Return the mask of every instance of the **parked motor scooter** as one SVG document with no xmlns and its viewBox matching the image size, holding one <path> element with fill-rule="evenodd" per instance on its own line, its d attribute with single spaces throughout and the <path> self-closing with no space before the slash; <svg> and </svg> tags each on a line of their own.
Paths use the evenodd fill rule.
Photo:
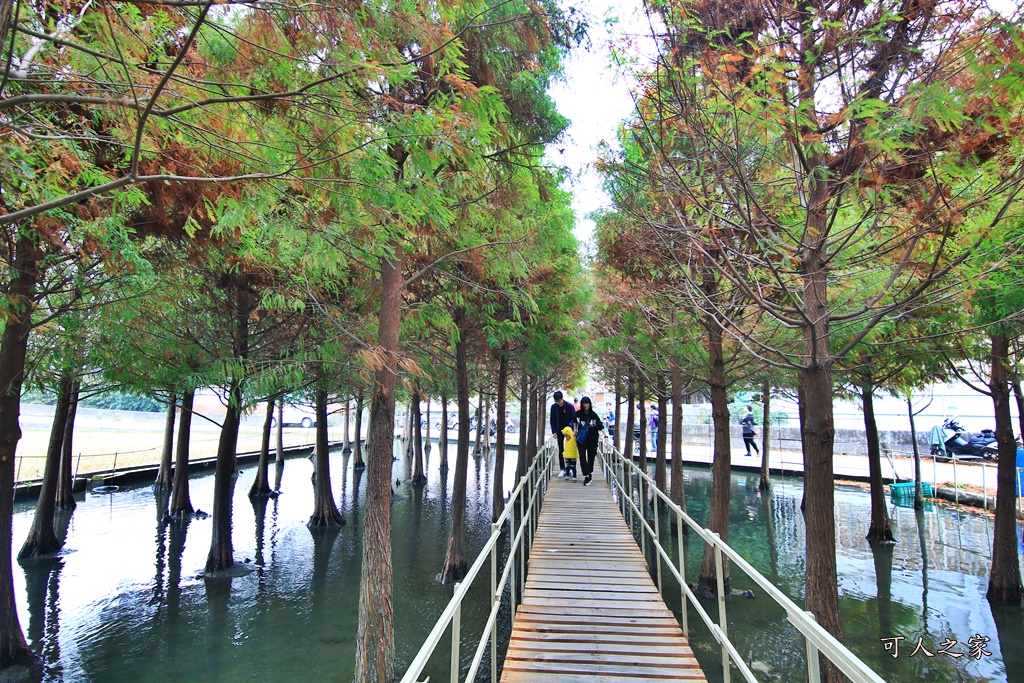
<svg viewBox="0 0 1024 683">
<path fill-rule="evenodd" d="M 931 454 L 941 461 L 948 461 L 954 457 L 958 459 L 979 458 L 990 460 L 996 460 L 998 455 L 998 447 L 993 429 L 986 429 L 976 434 L 969 432 L 954 418 L 949 418 L 939 427 L 933 427 L 930 434 L 931 446 Z"/>
</svg>

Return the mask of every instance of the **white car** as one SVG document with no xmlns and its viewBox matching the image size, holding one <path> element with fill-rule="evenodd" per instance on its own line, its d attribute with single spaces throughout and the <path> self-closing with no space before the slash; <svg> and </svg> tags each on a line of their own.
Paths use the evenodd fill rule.
<svg viewBox="0 0 1024 683">
<path fill-rule="evenodd" d="M 282 425 L 286 427 L 291 426 L 299 426 L 303 428 L 311 428 L 316 426 L 316 414 L 314 409 L 309 406 L 295 405 L 286 405 L 283 407 L 282 416 Z M 275 415 L 272 419 L 271 423 L 273 427 L 277 427 L 277 416 Z"/>
</svg>

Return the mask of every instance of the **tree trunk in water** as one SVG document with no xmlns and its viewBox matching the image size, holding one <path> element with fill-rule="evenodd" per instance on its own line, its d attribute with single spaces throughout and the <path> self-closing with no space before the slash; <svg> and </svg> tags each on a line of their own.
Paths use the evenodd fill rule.
<svg viewBox="0 0 1024 683">
<path fill-rule="evenodd" d="M 284 396 L 281 396 L 277 403 L 276 452 L 276 465 L 283 468 L 284 462 L 283 430 L 284 426 L 283 414 Z"/>
<path fill-rule="evenodd" d="M 819 624 L 842 642 L 843 636 L 838 597 L 835 544 L 836 540 L 833 461 L 834 427 L 830 370 L 831 362 L 827 347 L 816 350 L 817 362 L 812 363 L 801 372 L 801 381 L 804 387 L 806 427 L 804 431 L 805 501 L 804 515 L 807 531 L 807 546 L 806 607 L 813 612 Z M 847 680 L 835 667 L 822 658 L 822 681 L 836 682 Z M 825 343 L 826 330 L 818 330 L 814 344 Z M 821 320 L 825 313 L 824 308 L 811 312 L 811 320 Z M 824 301 L 823 282 L 821 293 L 815 292 L 807 298 Z"/>
<path fill-rule="evenodd" d="M 391 544 L 392 504 L 391 476 L 393 461 L 395 396 L 398 365 L 403 253 L 402 244 L 396 237 L 389 241 L 392 257 L 381 261 L 381 286 L 377 352 L 381 354 L 382 362 L 375 372 L 370 421 L 371 429 L 365 511 L 355 661 L 355 683 L 391 683 L 394 679 L 395 640 L 394 635 L 392 548 Z"/>
<path fill-rule="evenodd" d="M 448 470 L 448 400 L 447 395 L 442 394 L 441 399 L 442 412 L 441 425 L 439 436 L 440 465 L 440 469 L 443 473 Z"/>
<path fill-rule="evenodd" d="M 683 400 L 681 380 L 681 371 L 677 357 L 673 357 L 670 362 L 671 384 L 671 389 L 673 412 L 671 424 L 672 430 L 672 441 L 671 445 L 672 453 L 670 481 L 671 488 L 670 495 L 673 502 L 685 511 L 686 507 L 682 461 L 682 446 Z M 684 531 L 688 530 L 688 526 L 684 526 Z M 677 519 L 673 515 L 673 520 Z"/>
<path fill-rule="evenodd" d="M 431 398 L 426 396 L 424 397 L 426 405 L 424 425 L 425 423 L 424 446 L 423 446 L 425 453 L 429 454 L 432 449 L 430 429 L 431 427 Z"/>
<path fill-rule="evenodd" d="M 539 422 L 544 418 L 539 414 L 537 393 L 532 386 L 536 381 L 530 382 L 530 386 L 528 391 L 529 399 L 529 420 L 525 458 L 525 463 L 524 474 L 531 465 L 538 446 L 538 434 Z"/>
<path fill-rule="evenodd" d="M 334 502 L 330 471 L 329 448 L 328 437 L 327 390 L 318 388 L 315 392 L 316 426 L 314 502 L 314 511 L 307 524 L 310 529 L 330 529 L 337 528 L 345 524 L 345 520 Z"/>
<path fill-rule="evenodd" d="M 708 334 L 707 338 L 709 359 L 708 380 L 710 388 L 714 434 L 714 446 L 712 472 L 713 478 L 708 527 L 719 535 L 724 542 L 728 542 L 731 471 L 731 450 L 730 417 L 726 392 L 726 381 L 722 329 L 714 319 L 709 316 L 706 322 Z M 711 594 L 718 595 L 715 554 L 710 546 L 705 546 L 699 585 Z M 724 594 L 729 596 L 730 586 L 729 562 L 726 558 L 723 563 L 723 575 Z"/>
<path fill-rule="evenodd" d="M 401 438 L 404 443 L 404 450 L 407 458 L 411 458 L 413 451 L 413 432 L 412 427 L 413 423 L 412 406 L 411 400 L 405 412 L 406 416 L 405 424 L 402 433 Z"/>
<path fill-rule="evenodd" d="M 908 396 L 906 400 L 911 433 L 912 447 L 915 472 L 914 480 L 915 484 L 914 509 L 921 511 L 924 509 L 924 504 L 922 488 L 921 461 L 917 440 L 915 417 L 913 409 L 912 399 Z"/>
<path fill-rule="evenodd" d="M 504 510 L 504 499 L 503 494 L 504 484 L 503 480 L 506 422 L 506 399 L 508 379 L 508 358 L 506 353 L 502 352 L 499 359 L 498 377 L 497 377 L 495 453 L 494 470 L 492 485 L 492 523 L 496 521 Z"/>
<path fill-rule="evenodd" d="M 465 551 L 465 521 L 470 429 L 468 358 L 466 331 L 462 329 L 462 314 L 456 314 L 456 321 L 460 328 L 460 337 L 456 345 L 457 392 L 459 423 L 455 470 L 452 494 L 450 539 L 444 567 L 439 578 L 441 584 L 448 584 L 463 579 L 468 566 Z"/>
<path fill-rule="evenodd" d="M 647 448 L 647 438 L 646 395 L 646 389 L 642 375 L 638 382 L 638 394 L 639 412 L 638 417 L 640 430 L 639 439 L 639 455 L 638 466 L 643 473 L 648 473 Z M 645 483 L 642 479 L 638 481 L 638 485 L 640 508 L 645 513 L 648 500 L 648 493 L 646 489 Z"/>
<path fill-rule="evenodd" d="M 486 416 L 482 416 L 483 398 L 482 393 L 478 393 L 478 404 L 475 411 L 476 423 L 475 439 L 473 451 L 474 455 L 481 455 L 482 451 L 481 446 L 483 423 L 486 419 Z"/>
<path fill-rule="evenodd" d="M 621 435 L 622 431 L 621 412 L 621 379 L 616 372 L 614 387 L 615 404 L 614 407 L 614 434 L 613 444 L 614 448 L 620 452 L 623 452 L 623 447 Z"/>
<path fill-rule="evenodd" d="M 632 461 L 635 452 L 634 437 L 636 426 L 635 410 L 636 406 L 635 381 L 631 373 L 628 380 L 627 393 L 627 411 L 625 428 L 624 433 L 624 446 L 622 451 L 624 455 Z"/>
<path fill-rule="evenodd" d="M 53 554 L 59 550 L 62 544 L 55 534 L 54 520 L 56 493 L 65 428 L 70 406 L 73 380 L 70 374 L 64 373 L 60 380 L 40 491 L 32 526 L 18 556 L 19 560 Z"/>
<path fill-rule="evenodd" d="M 895 543 L 891 527 L 884 496 L 884 485 L 882 479 L 881 457 L 878 433 L 873 404 L 873 387 L 870 382 L 864 382 L 861 387 L 861 393 L 869 463 L 869 480 L 871 505 L 869 529 L 866 538 L 870 543 Z"/>
<path fill-rule="evenodd" d="M 657 442 L 655 476 L 655 483 L 661 491 L 667 491 L 667 470 L 666 453 L 667 431 L 666 417 L 668 404 L 664 377 L 659 375 L 658 384 L 658 398 L 659 424 Z"/>
<path fill-rule="evenodd" d="M 770 411 L 771 391 L 771 385 L 766 380 L 762 386 L 762 402 L 763 400 L 761 450 L 762 460 L 759 486 L 759 490 L 763 492 L 771 490 L 771 486 L 769 457 L 770 449 L 770 437 L 771 429 L 770 425 L 771 415 Z"/>
<path fill-rule="evenodd" d="M 240 419 L 241 387 L 235 379 L 229 389 L 229 400 L 220 435 L 216 460 L 212 517 L 212 527 L 211 544 L 205 567 L 207 573 L 220 572 L 231 568 L 234 564 L 232 538 L 232 496 L 235 473 L 235 460 Z"/>
<path fill-rule="evenodd" d="M 362 469 L 366 467 L 362 453 L 362 426 L 363 404 L 363 394 L 361 390 L 357 395 L 356 402 L 355 427 L 355 432 L 353 438 L 353 451 L 355 456 L 353 468 L 357 469 Z"/>
<path fill-rule="evenodd" d="M 520 402 L 519 433 L 516 476 L 516 486 L 528 469 L 527 458 L 528 424 L 530 424 L 529 379 L 524 366 L 521 371 L 520 380 Z"/>
<path fill-rule="evenodd" d="M 260 457 L 258 462 L 256 475 L 248 495 L 252 497 L 271 495 L 272 491 L 269 480 L 269 453 L 273 420 L 275 408 L 275 399 L 270 398 L 267 402 L 261 441 Z"/>
<path fill-rule="evenodd" d="M 342 450 L 343 454 L 351 453 L 351 440 L 350 436 L 351 418 L 351 400 L 347 399 L 345 403 L 345 416 L 343 440 L 343 446 Z"/>
<path fill-rule="evenodd" d="M 166 413 L 163 445 L 159 467 L 154 486 L 159 490 L 169 488 L 172 482 L 172 463 L 174 443 L 174 429 L 176 418 L 176 396 L 172 391 L 168 396 L 168 403 Z"/>
<path fill-rule="evenodd" d="M 176 444 L 172 491 L 169 510 L 170 517 L 180 519 L 192 514 L 194 509 L 190 501 L 189 486 L 189 466 L 190 436 L 195 390 L 190 388 L 182 395 L 181 415 Z"/>
<path fill-rule="evenodd" d="M 992 557 L 987 598 L 991 603 L 1019 605 L 1024 596 L 1019 561 L 1015 514 L 1016 502 L 1016 446 L 1012 428 L 1007 377 L 1008 339 L 1001 334 L 991 334 L 991 348 L 992 352 L 990 389 L 994 405 L 996 421 L 996 437 L 998 445 L 997 484 L 997 493 Z"/>
<path fill-rule="evenodd" d="M 74 497 L 73 439 L 81 385 L 79 380 L 74 380 L 72 392 L 64 433 L 62 446 L 60 468 L 56 496 L 56 510 L 74 510 L 77 506 L 77 502 Z M 168 488 L 171 483 L 168 478 Z"/>
<path fill-rule="evenodd" d="M 20 235 L 15 245 L 15 260 L 11 271 L 14 276 L 7 289 L 6 319 L 0 342 L 0 671 L 13 666 L 39 667 L 38 659 L 26 642 L 18 618 L 13 585 L 12 525 L 17 444 L 21 436 L 19 414 L 28 339 L 32 326 L 31 318 L 36 285 L 40 276 L 39 260 L 41 255 L 32 236 Z"/>
<path fill-rule="evenodd" d="M 418 380 L 414 385 L 411 406 L 413 424 L 414 452 L 414 470 L 411 482 L 415 485 L 425 485 L 427 480 L 424 470 L 424 466 L 423 445 L 422 441 L 420 388 Z"/>
</svg>

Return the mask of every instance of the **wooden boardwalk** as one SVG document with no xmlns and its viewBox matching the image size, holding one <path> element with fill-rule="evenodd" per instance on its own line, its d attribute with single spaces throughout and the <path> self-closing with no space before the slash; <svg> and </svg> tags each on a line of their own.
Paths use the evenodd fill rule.
<svg viewBox="0 0 1024 683">
<path fill-rule="evenodd" d="M 615 505 L 602 472 L 596 468 L 594 482 L 587 488 L 581 482 L 552 478 L 540 517 L 529 563 L 524 600 L 517 612 L 501 679 L 505 682 L 571 683 L 639 680 L 707 681 L 673 614 L 669 611 L 651 579 L 640 551 Z"/>
</svg>

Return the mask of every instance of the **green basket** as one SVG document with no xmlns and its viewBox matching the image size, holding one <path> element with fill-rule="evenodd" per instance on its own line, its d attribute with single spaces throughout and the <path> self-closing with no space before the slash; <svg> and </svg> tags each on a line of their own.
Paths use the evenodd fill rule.
<svg viewBox="0 0 1024 683">
<path fill-rule="evenodd" d="M 891 502 L 895 502 L 908 499 L 913 499 L 915 491 L 915 482 L 896 482 L 889 484 L 890 488 Z M 922 496 L 930 498 L 935 496 L 931 482 L 921 482 L 922 492 Z"/>
</svg>

